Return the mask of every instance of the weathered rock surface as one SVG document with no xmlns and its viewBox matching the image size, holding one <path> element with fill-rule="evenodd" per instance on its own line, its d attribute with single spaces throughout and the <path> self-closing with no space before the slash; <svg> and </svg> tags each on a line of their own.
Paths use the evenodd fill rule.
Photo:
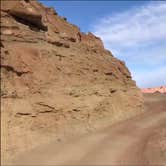
<svg viewBox="0 0 166 166">
<path fill-rule="evenodd" d="M 142 107 L 142 100 L 140 90 L 136 87 L 135 83 L 131 78 L 130 73 L 123 62 L 115 58 L 110 51 L 104 49 L 102 41 L 91 33 L 85 34 L 81 32 L 78 27 L 69 23 L 63 18 L 59 16 L 52 8 L 48 8 L 33 0 L 8 1 L 1 1 L 1 91 L 2 139 L 2 152 L 6 152 L 3 157 L 4 160 L 13 157 L 19 153 L 56 138 L 66 139 L 71 135 L 85 133 L 111 124 L 122 119 L 124 119 L 140 112 Z"/>
<path fill-rule="evenodd" d="M 156 92 L 160 93 L 164 93 L 162 94 L 166 93 L 166 86 L 160 86 L 160 87 L 146 88 L 141 89 L 142 92 L 145 93 L 158 93 Z"/>
</svg>

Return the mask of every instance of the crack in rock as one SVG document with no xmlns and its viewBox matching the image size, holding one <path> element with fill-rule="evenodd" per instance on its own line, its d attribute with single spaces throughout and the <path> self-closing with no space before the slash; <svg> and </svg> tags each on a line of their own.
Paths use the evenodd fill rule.
<svg viewBox="0 0 166 166">
<path fill-rule="evenodd" d="M 15 70 L 12 66 L 6 65 L 1 65 L 1 68 L 3 68 L 7 70 L 8 72 L 11 71 L 16 74 L 16 75 L 20 77 L 21 76 L 24 74 L 26 74 L 30 72 L 28 71 L 24 71 L 26 72 L 20 71 Z"/>
</svg>

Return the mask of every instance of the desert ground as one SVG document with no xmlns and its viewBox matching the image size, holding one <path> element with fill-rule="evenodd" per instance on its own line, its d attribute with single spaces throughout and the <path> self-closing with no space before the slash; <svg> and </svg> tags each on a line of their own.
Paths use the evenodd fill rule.
<svg viewBox="0 0 166 166">
<path fill-rule="evenodd" d="M 17 165 L 83 165 L 147 165 L 157 165 L 164 166 L 166 162 L 166 94 L 154 93 L 156 94 L 144 94 L 145 106 L 145 112 L 130 119 L 120 122 L 116 124 L 90 134 L 87 134 L 80 137 L 76 137 L 69 140 L 65 142 L 52 142 L 48 144 L 34 149 L 19 156 L 15 160 L 12 164 Z"/>
</svg>

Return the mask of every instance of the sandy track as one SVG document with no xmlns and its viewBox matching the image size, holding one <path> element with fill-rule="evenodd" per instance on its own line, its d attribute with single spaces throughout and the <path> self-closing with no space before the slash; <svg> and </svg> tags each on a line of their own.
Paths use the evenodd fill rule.
<svg viewBox="0 0 166 166">
<path fill-rule="evenodd" d="M 158 160 L 159 156 L 155 154 L 155 150 L 152 151 L 151 146 L 149 146 L 149 142 L 151 139 L 152 135 L 156 134 L 156 131 L 160 132 L 162 130 L 166 131 L 166 114 L 165 105 L 160 104 L 148 108 L 152 109 L 138 116 L 115 125 L 104 129 L 97 132 L 80 137 L 65 143 L 51 143 L 47 145 L 34 150 L 21 156 L 15 161 L 15 165 L 78 165 L 121 165 L 148 165 L 164 165 L 166 162 L 166 155 L 160 156 L 160 160 Z"/>
</svg>

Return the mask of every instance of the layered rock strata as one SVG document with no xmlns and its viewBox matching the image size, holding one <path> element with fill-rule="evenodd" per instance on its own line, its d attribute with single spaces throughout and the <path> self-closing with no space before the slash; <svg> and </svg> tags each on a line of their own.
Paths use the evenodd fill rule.
<svg viewBox="0 0 166 166">
<path fill-rule="evenodd" d="M 136 86 L 129 71 L 123 62 L 114 57 L 110 51 L 104 49 L 101 39 L 90 33 L 86 34 L 81 32 L 78 27 L 67 22 L 66 18 L 60 17 L 54 9 L 46 7 L 36 1 L 27 0 L 13 1 L 1 0 L 1 98 L 2 132 L 1 130 L 2 140 L 2 153 L 5 160 L 22 152 L 33 148 L 41 144 L 55 139 L 60 140 L 66 139 L 70 136 L 82 134 L 111 124 L 134 115 L 141 112 L 142 104 L 142 100 L 140 91 Z"/>
</svg>

